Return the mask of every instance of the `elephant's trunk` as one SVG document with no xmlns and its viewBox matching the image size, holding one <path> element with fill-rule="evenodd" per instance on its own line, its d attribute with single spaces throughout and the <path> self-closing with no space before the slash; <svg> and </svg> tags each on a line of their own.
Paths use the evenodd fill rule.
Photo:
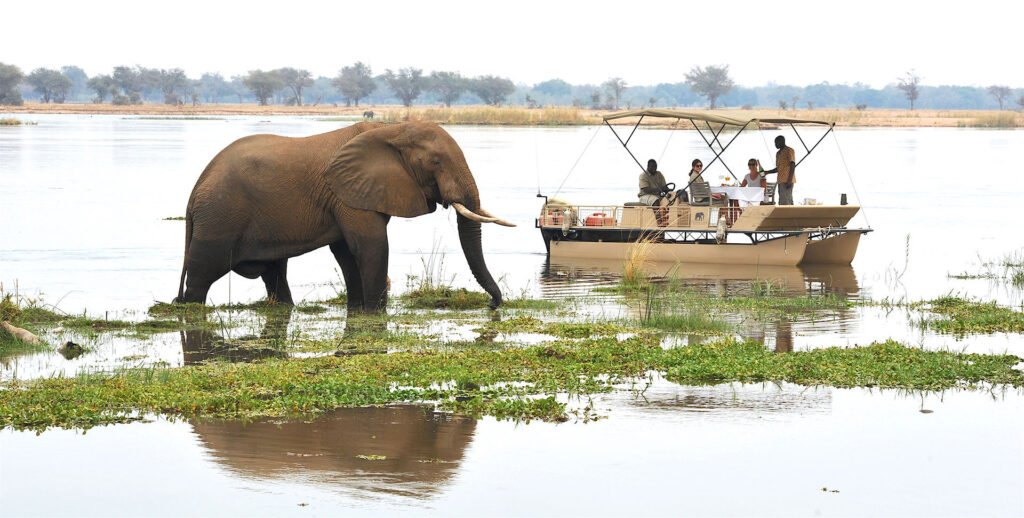
<svg viewBox="0 0 1024 518">
<path fill-rule="evenodd" d="M 459 234 L 462 248 L 470 268 L 475 278 L 480 285 L 491 297 L 490 308 L 495 309 L 502 303 L 502 296 L 501 292 L 486 266 L 482 250 L 481 237 L 481 223 L 473 221 L 459 214 L 457 217 Z"/>
</svg>

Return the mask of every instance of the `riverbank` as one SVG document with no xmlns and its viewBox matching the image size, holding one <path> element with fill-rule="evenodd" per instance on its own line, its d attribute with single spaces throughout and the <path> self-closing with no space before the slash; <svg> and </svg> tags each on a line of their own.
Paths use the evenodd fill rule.
<svg viewBox="0 0 1024 518">
<path fill-rule="evenodd" d="M 25 103 L 25 106 L 7 106 L 0 108 L 0 114 L 28 115 L 43 114 L 111 115 L 197 118 L 223 116 L 296 116 L 321 117 L 340 120 L 362 120 L 364 112 L 373 111 L 375 119 L 390 122 L 413 120 L 431 121 L 443 124 L 532 126 L 593 125 L 602 124 L 602 117 L 610 111 L 567 107 L 552 107 L 532 109 L 519 107 L 463 106 L 449 108 L 439 107 L 406 107 L 391 105 L 351 107 L 328 105 L 286 106 L 281 105 L 261 106 L 250 104 L 226 104 L 174 105 L 150 104 L 119 106 L 109 104 L 75 103 L 55 104 Z M 1024 127 L 1024 112 L 988 110 L 954 110 L 830 109 L 798 110 L 746 109 L 726 108 L 715 112 L 728 116 L 741 119 L 778 117 L 782 116 L 833 122 L 842 127 L 983 127 L 1016 128 Z M 665 124 L 671 126 L 676 121 L 665 118 Z M 618 123 L 631 124 L 636 120 L 627 120 Z"/>
</svg>

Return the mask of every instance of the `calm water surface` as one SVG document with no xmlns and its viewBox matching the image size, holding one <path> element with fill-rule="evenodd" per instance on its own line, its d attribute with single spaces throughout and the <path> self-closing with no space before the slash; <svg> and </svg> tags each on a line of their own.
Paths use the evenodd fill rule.
<svg viewBox="0 0 1024 518">
<path fill-rule="evenodd" d="M 1024 459 L 1021 394 L 969 393 L 922 394 L 741 385 L 695 388 L 657 382 L 641 398 L 628 391 L 598 399 L 608 418 L 594 423 L 512 425 L 487 419 L 476 422 L 414 408 L 344 410 L 310 423 L 150 422 L 77 432 L 0 433 L 0 497 L 6 515 L 204 514 L 323 515 L 343 506 L 359 515 L 385 511 L 506 514 L 947 515 L 1023 515 Z M 163 219 L 181 215 L 198 174 L 217 151 L 239 137 L 259 132 L 302 136 L 334 129 L 342 123 L 283 117 L 185 121 L 96 116 L 18 116 L 39 125 L 0 128 L 0 277 L 4 290 L 42 297 L 65 311 L 139 319 L 154 301 L 168 301 L 176 294 L 183 246 L 183 223 Z M 685 266 L 674 269 L 687 283 L 716 292 L 742 291 L 752 278 L 769 278 L 792 293 L 835 293 L 855 298 L 920 300 L 953 293 L 1020 307 L 1023 293 L 1000 282 L 947 279 L 950 273 L 980 272 L 979 262 L 1021 252 L 1024 242 L 1014 220 L 1024 185 L 1015 180 L 1024 131 L 958 129 L 848 129 L 826 139 L 800 169 L 796 197 L 833 201 L 843 191 L 866 208 L 853 224 L 872 227 L 850 269 L 781 268 L 758 271 Z M 449 128 L 473 169 L 485 208 L 519 224 L 518 228 L 484 227 L 488 266 L 510 294 L 573 298 L 616 280 L 621 264 L 549 263 L 532 220 L 539 207 L 538 190 L 583 204 L 632 201 L 637 167 L 606 128 Z M 1024 354 L 1020 335 L 949 337 L 910 327 L 906 313 L 856 307 L 825 318 L 796 315 L 783 321 L 744 321 L 741 332 L 780 350 L 869 343 L 890 338 L 931 348 Z M 171 333 L 144 342 L 119 336 L 102 339 L 88 355 L 69 361 L 56 354 L 26 355 L 0 360 L 0 379 L 29 378 L 134 364 L 190 364 L 185 338 Z M 423 270 L 422 259 L 435 248 L 444 252 L 446 273 L 458 285 L 474 287 L 459 245 L 451 210 L 412 219 L 392 219 L 390 275 L 397 291 Z M 656 157 L 669 181 L 684 179 L 691 158 L 713 158 L 696 134 L 641 129 L 632 141 L 638 158 Z M 343 288 L 331 254 L 320 250 L 292 260 L 288 272 L 297 298 L 319 300 Z M 735 172 L 753 155 L 770 164 L 772 132 L 743 134 L 725 156 Z M 210 302 L 247 301 L 264 297 L 263 283 L 232 275 L 213 286 Z M 579 309 L 582 315 L 627 316 L 631 309 L 614 298 Z M 304 319 L 295 315 L 282 326 L 302 327 Z M 650 265 L 653 273 L 666 273 L 673 265 Z M 713 178 L 725 171 L 717 166 L 705 173 Z"/>
</svg>

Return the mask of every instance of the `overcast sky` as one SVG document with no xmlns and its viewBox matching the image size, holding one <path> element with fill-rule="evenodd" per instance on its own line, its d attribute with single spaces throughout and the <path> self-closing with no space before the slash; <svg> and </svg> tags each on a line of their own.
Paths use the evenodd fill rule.
<svg viewBox="0 0 1024 518">
<path fill-rule="evenodd" d="M 1020 66 L 1024 4 L 1018 1 L 923 2 L 885 1 L 665 1 L 628 0 L 609 3 L 548 0 L 475 1 L 385 0 L 318 2 L 253 0 L 244 2 L 177 0 L 167 2 L 56 0 L 37 2 L 14 0 L 4 3 L 0 47 L 0 62 L 15 64 L 27 73 L 37 67 L 81 66 L 90 75 L 109 73 L 115 65 L 139 65 L 157 68 L 182 68 L 195 79 L 205 72 L 221 72 L 226 78 L 252 70 L 292 66 L 330 77 L 355 60 L 368 63 L 375 73 L 410 66 L 426 70 L 452 70 L 470 76 L 494 73 L 527 85 L 557 77 L 576 84 L 597 83 L 617 75 L 633 86 L 682 81 L 685 73 L 695 65 L 726 64 L 739 85 L 838 83 L 864 83 L 880 88 L 914 68 L 924 85 L 1024 86 L 1024 67 Z"/>
</svg>

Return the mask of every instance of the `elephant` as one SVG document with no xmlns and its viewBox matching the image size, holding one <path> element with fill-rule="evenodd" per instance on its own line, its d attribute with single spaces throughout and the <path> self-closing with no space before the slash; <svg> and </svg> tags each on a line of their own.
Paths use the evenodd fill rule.
<svg viewBox="0 0 1024 518">
<path fill-rule="evenodd" d="M 387 304 L 388 222 L 392 216 L 410 218 L 435 211 L 437 204 L 455 209 L 461 246 L 473 276 L 490 297 L 490 308 L 497 308 L 502 302 L 501 292 L 485 264 L 481 240 L 481 223 L 516 226 L 483 210 L 476 184 L 461 148 L 447 132 L 437 124 L 421 122 L 394 124 L 363 122 L 322 134 L 299 138 L 263 134 L 245 137 L 233 142 L 215 156 L 197 180 L 186 209 L 185 252 L 176 302 L 204 303 L 211 284 L 231 271 L 250 279 L 263 278 L 269 299 L 286 304 L 294 303 L 287 282 L 287 259 L 328 245 L 340 267 L 347 287 L 349 311 L 380 312 Z"/>
</svg>

